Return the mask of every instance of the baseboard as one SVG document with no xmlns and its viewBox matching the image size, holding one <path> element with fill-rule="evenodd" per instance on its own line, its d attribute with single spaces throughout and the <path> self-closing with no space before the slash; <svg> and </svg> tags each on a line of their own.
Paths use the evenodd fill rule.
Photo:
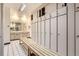
<svg viewBox="0 0 79 59">
<path fill-rule="evenodd" d="M 19 39 L 11 39 L 10 41 L 21 40 Z"/>
<path fill-rule="evenodd" d="M 10 44 L 10 42 L 9 42 L 5 43 L 3 44 L 6 45 Z"/>
</svg>

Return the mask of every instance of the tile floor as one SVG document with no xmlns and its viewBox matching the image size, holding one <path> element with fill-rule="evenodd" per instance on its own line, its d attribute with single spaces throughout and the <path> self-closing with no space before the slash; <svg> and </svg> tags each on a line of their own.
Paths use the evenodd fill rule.
<svg viewBox="0 0 79 59">
<path fill-rule="evenodd" d="M 17 41 L 11 41 L 11 43 L 7 45 L 4 45 L 4 56 L 27 56 L 27 52 L 26 54 L 24 50 L 22 47 L 19 43 L 19 40 L 15 40 Z"/>
</svg>

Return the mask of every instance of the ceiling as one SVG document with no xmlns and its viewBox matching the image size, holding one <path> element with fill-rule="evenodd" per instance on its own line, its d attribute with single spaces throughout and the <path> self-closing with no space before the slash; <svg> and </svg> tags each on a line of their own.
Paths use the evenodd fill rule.
<svg viewBox="0 0 79 59">
<path fill-rule="evenodd" d="M 43 4 L 41 3 L 24 3 L 26 4 L 26 8 L 24 10 L 24 14 L 26 11 L 27 14 L 32 12 L 41 5 Z M 6 3 L 5 5 L 9 7 L 17 10 L 18 12 L 20 8 L 22 4 L 22 3 Z"/>
</svg>

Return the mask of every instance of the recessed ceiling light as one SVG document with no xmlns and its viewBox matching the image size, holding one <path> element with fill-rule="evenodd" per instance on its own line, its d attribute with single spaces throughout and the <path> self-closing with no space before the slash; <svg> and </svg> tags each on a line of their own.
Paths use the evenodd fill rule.
<svg viewBox="0 0 79 59">
<path fill-rule="evenodd" d="M 26 4 L 22 4 L 21 11 L 25 11 L 24 10 L 26 6 Z"/>
</svg>

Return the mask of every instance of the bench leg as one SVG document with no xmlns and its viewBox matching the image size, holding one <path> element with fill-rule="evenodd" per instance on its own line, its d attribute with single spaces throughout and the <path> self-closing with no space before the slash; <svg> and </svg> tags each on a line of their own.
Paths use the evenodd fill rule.
<svg viewBox="0 0 79 59">
<path fill-rule="evenodd" d="M 28 47 L 28 56 L 30 56 L 30 49 Z"/>
</svg>

